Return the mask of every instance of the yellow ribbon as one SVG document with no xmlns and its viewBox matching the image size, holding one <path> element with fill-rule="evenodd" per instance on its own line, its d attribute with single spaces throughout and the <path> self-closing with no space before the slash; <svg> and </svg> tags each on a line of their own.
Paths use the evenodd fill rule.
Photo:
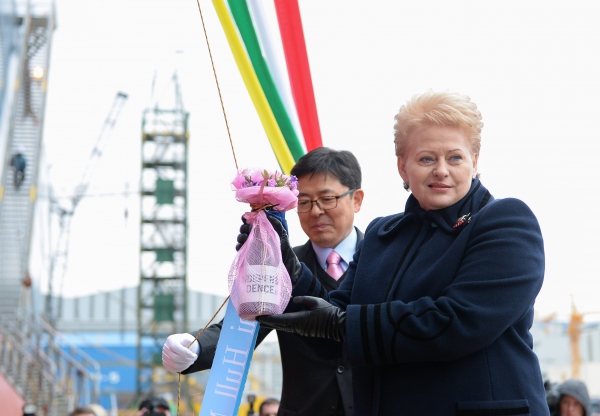
<svg viewBox="0 0 600 416">
<path fill-rule="evenodd" d="M 213 0 L 213 4 L 219 18 L 240 73 L 266 133 L 283 173 L 289 174 L 295 162 L 291 153 L 287 145 L 259 82 L 258 78 L 247 55 L 244 47 L 238 35 L 236 26 L 232 19 L 227 6 L 224 0 Z"/>
</svg>

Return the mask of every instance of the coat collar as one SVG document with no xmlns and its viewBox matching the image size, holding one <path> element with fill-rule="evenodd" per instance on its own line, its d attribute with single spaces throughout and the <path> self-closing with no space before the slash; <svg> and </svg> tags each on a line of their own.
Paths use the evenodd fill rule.
<svg viewBox="0 0 600 416">
<path fill-rule="evenodd" d="M 434 227 L 438 227 L 449 233 L 459 233 L 470 221 L 470 219 L 490 201 L 494 199 L 489 192 L 481 183 L 480 179 L 475 177 L 472 182 L 469 192 L 460 200 L 454 204 L 444 209 L 427 211 L 423 210 L 420 206 L 416 198 L 411 194 L 408 199 L 405 206 L 405 212 L 391 217 L 387 220 L 379 230 L 378 234 L 381 236 L 392 234 L 401 229 L 406 225 L 422 221 L 429 221 Z"/>
</svg>

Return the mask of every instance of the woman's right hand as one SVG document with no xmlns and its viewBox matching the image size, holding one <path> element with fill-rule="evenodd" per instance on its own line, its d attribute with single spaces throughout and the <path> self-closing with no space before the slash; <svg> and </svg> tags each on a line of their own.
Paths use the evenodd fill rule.
<svg viewBox="0 0 600 416">
<path fill-rule="evenodd" d="M 343 341 L 346 331 L 345 324 L 346 316 L 346 312 L 340 308 L 331 304 L 324 300 L 316 297 L 306 296 L 297 296 L 292 300 L 296 304 L 307 308 L 302 311 L 272 315 L 259 316 L 255 319 L 261 323 L 261 324 L 273 329 L 286 332 L 294 333 L 302 336 L 331 339 L 339 342 Z"/>
</svg>

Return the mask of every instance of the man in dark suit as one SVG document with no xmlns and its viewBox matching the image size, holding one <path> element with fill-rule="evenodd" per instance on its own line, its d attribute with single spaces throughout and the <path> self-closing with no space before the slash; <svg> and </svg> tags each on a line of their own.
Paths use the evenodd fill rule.
<svg viewBox="0 0 600 416">
<path fill-rule="evenodd" d="M 306 244 L 294 248 L 297 258 L 308 267 L 328 291 L 335 290 L 343 280 L 345 273 L 363 233 L 354 227 L 354 214 L 360 211 L 364 193 L 361 189 L 361 171 L 359 163 L 352 153 L 322 147 L 312 151 L 299 159 L 290 173 L 298 178 L 298 213 L 301 226 L 309 238 Z M 351 370 L 341 353 L 342 344 L 331 340 L 312 341 L 310 348 L 302 342 L 298 336 L 285 332 L 277 331 L 280 348 L 283 374 L 283 384 L 279 415 L 353 415 Z M 211 367 L 222 325 L 222 321 L 209 327 L 195 343 L 188 349 L 196 334 L 174 334 L 168 338 L 163 348 L 163 362 L 166 369 L 173 372 L 189 373 L 204 370 Z M 257 340 L 257 345 L 272 331 L 267 328 L 260 328 Z"/>
</svg>

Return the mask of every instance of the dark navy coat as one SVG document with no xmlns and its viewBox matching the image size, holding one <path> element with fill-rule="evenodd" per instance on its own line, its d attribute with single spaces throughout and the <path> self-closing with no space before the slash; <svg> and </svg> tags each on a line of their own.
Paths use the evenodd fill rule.
<svg viewBox="0 0 600 416">
<path fill-rule="evenodd" d="M 535 216 L 522 201 L 515 199 L 495 200 L 476 178 L 468 194 L 456 204 L 442 210 L 424 211 L 411 194 L 404 213 L 374 220 L 370 225 L 339 290 L 327 293 L 306 267 L 292 294 L 319 296 L 346 310 L 346 348 L 353 370 L 353 386 L 356 415 L 448 416 L 453 415 L 549 415 L 541 373 L 529 330 L 532 324 L 534 301 L 542 285 L 544 270 L 544 252 L 541 232 Z"/>
</svg>

